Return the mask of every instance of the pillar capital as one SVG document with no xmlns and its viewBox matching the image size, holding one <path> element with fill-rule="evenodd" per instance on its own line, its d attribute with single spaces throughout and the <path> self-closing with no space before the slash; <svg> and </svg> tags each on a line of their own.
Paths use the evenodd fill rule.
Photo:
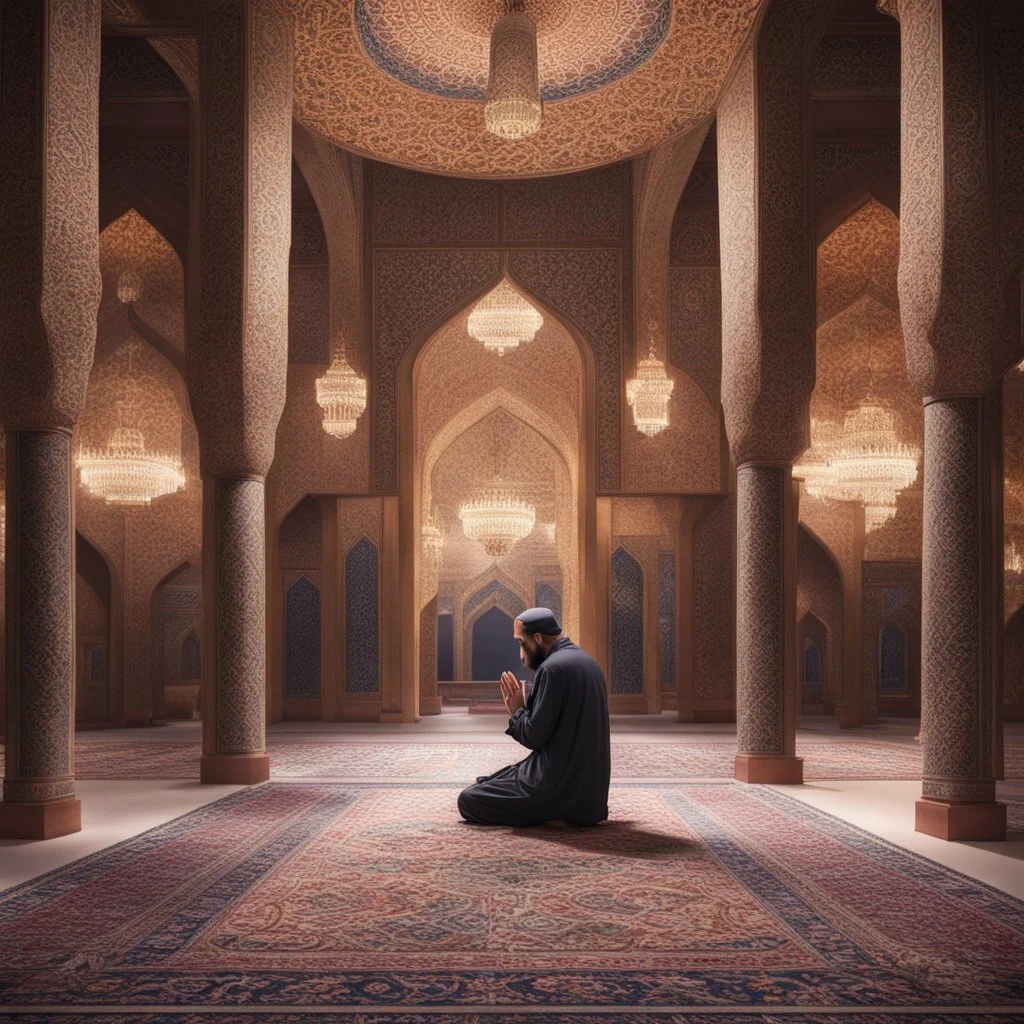
<svg viewBox="0 0 1024 1024">
<path fill-rule="evenodd" d="M 902 187 L 899 293 L 910 381 L 921 396 L 984 395 L 1005 368 L 1006 353 L 1000 352 L 1006 306 L 1000 257 L 996 133 L 992 96 L 991 0 L 963 3 L 958 0 L 900 0 L 902 71 L 901 106 Z"/>
<path fill-rule="evenodd" d="M 96 319 L 102 288 L 98 255 L 98 136 L 101 0 L 11 0 L 0 8 L 0 94 L 4 95 L 0 110 L 0 175 L 5 183 L 0 202 L 0 334 L 0 419 L 6 426 L 32 430 L 73 427 L 83 405 L 95 345 Z"/>
<path fill-rule="evenodd" d="M 722 265 L 723 404 L 729 441 L 736 463 L 758 460 L 791 462 L 806 446 L 807 409 L 815 378 L 815 240 L 811 201 L 812 163 L 809 79 L 814 47 L 835 4 L 810 0 L 771 0 L 748 50 L 740 57 L 718 111 L 719 194 Z"/>
<path fill-rule="evenodd" d="M 198 197 L 194 203 L 189 260 L 189 391 L 200 440 L 203 477 L 266 475 L 272 462 L 277 425 L 284 406 L 287 374 L 288 298 L 287 288 L 290 235 L 293 32 L 291 16 L 279 0 L 210 0 L 200 6 L 199 69 L 200 73 Z"/>
</svg>

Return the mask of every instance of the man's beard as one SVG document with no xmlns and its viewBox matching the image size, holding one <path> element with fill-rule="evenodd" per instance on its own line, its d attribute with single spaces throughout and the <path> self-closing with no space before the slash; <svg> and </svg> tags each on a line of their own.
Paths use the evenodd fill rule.
<svg viewBox="0 0 1024 1024">
<path fill-rule="evenodd" d="M 535 671 L 539 668 L 548 655 L 548 652 L 545 652 L 539 645 L 527 650 L 527 666 L 530 670 Z"/>
</svg>

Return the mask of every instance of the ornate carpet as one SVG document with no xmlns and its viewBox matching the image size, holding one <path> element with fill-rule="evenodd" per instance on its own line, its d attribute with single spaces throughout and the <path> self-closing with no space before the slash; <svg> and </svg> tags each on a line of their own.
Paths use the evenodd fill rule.
<svg viewBox="0 0 1024 1024">
<path fill-rule="evenodd" d="M 414 781 L 465 782 L 525 756 L 526 751 L 513 741 L 448 743 L 271 741 L 269 745 L 273 778 L 280 779 L 409 780 Z M 188 742 L 96 740 L 76 743 L 76 776 L 85 779 L 123 780 L 140 779 L 193 779 L 199 776 L 200 745 Z M 618 741 L 612 743 L 612 769 L 614 778 L 661 780 L 733 777 L 735 744 L 681 741 L 671 743 L 631 743 Z M 804 758 L 804 777 L 810 780 L 868 779 L 916 779 L 921 777 L 921 748 L 879 741 L 854 740 L 838 742 L 798 743 L 798 754 Z M 1006 753 L 1007 778 L 1024 778 L 1024 748 L 1008 745 Z"/>
<path fill-rule="evenodd" d="M 1024 1019 L 1024 903 L 895 846 L 773 790 L 722 783 L 613 786 L 610 824 L 588 829 L 484 829 L 457 822 L 454 786 L 436 785 L 369 786 L 296 783 L 255 786 L 10 891 L 0 898 L 0 1006 L 23 1019 L 57 1019 L 57 1014 L 149 1013 L 154 1020 L 184 1021 L 203 1008 L 231 1010 L 230 1021 L 317 1019 L 404 1022 L 550 1020 L 738 1021 L 944 1020 Z"/>
</svg>

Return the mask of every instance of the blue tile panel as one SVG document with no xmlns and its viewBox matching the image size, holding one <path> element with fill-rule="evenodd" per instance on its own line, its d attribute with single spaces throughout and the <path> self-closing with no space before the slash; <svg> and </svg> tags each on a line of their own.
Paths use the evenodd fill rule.
<svg viewBox="0 0 1024 1024">
<path fill-rule="evenodd" d="M 612 657 L 612 670 L 611 689 L 613 693 L 630 694 L 643 694 L 644 629 L 643 614 L 643 571 L 638 562 L 624 549 L 618 547 L 611 557 L 612 607 L 611 611 Z"/>
</svg>

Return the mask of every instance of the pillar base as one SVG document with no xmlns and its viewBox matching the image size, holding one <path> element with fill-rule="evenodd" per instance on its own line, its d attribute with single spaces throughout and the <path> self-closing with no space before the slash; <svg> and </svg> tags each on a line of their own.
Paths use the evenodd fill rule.
<svg viewBox="0 0 1024 1024">
<path fill-rule="evenodd" d="M 270 777 L 270 768 L 269 755 L 265 753 L 202 755 L 200 767 L 200 780 L 202 784 L 234 784 L 251 785 L 268 781 Z"/>
<path fill-rule="evenodd" d="M 792 755 L 764 755 L 739 753 L 735 759 L 735 780 L 751 784 L 803 784 L 803 759 Z"/>
<path fill-rule="evenodd" d="M 81 803 L 78 798 L 44 802 L 0 802 L 0 838 L 36 840 L 50 839 L 81 831 Z"/>
<path fill-rule="evenodd" d="M 420 715 L 439 715 L 442 711 L 442 704 L 440 696 L 429 696 L 425 697 L 421 695 L 420 700 Z"/>
<path fill-rule="evenodd" d="M 844 729 L 861 727 L 862 723 L 862 716 L 860 708 L 849 708 L 841 707 L 836 710 L 836 715 L 839 728 Z"/>
<path fill-rule="evenodd" d="M 995 801 L 975 802 L 956 802 L 922 797 L 915 803 L 915 830 L 948 841 L 1004 841 L 1006 837 L 1006 805 Z"/>
</svg>

